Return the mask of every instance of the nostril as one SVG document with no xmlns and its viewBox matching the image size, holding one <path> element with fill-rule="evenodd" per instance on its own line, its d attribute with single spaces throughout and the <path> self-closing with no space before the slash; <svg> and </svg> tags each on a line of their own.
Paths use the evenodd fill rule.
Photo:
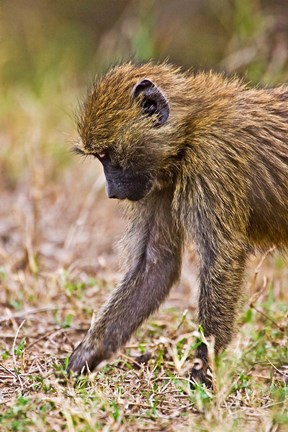
<svg viewBox="0 0 288 432">
<path fill-rule="evenodd" d="M 115 188 L 114 184 L 108 181 L 106 184 L 106 191 L 108 198 L 113 199 L 114 199 L 118 198 L 117 194 L 117 190 L 115 190 Z"/>
<path fill-rule="evenodd" d="M 116 193 L 113 191 L 109 190 L 109 188 L 106 188 L 106 190 L 108 198 L 116 198 Z"/>
</svg>

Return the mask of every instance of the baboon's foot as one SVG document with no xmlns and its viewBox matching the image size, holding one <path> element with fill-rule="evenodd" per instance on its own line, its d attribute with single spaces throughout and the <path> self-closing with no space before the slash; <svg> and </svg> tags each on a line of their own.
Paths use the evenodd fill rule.
<svg viewBox="0 0 288 432">
<path fill-rule="evenodd" d="M 212 370 L 207 360 L 199 357 L 198 357 L 194 359 L 194 363 L 190 373 L 190 386 L 193 390 L 194 389 L 196 384 L 204 384 L 207 388 L 212 389 L 213 389 L 213 375 Z"/>
<path fill-rule="evenodd" d="M 97 365 L 107 357 L 103 355 L 103 351 L 101 351 L 98 346 L 96 350 L 94 343 L 92 346 L 85 338 L 77 347 L 73 352 L 70 357 L 67 370 L 71 373 L 86 374 L 94 370 Z"/>
</svg>

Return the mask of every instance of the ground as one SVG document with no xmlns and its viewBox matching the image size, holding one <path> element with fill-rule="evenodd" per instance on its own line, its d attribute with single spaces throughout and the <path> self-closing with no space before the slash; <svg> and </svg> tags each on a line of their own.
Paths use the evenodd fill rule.
<svg viewBox="0 0 288 432">
<path fill-rule="evenodd" d="M 64 115 L 57 103 L 44 104 L 49 95 L 41 97 L 41 105 L 29 95 L 15 93 L 15 101 L 6 107 L 6 120 L 1 123 L 2 152 L 0 181 L 0 309 L 0 430 L 7 431 L 178 431 L 256 431 L 283 431 L 288 429 L 287 401 L 288 369 L 287 331 L 288 259 L 273 250 L 250 258 L 238 325 L 233 344 L 214 363 L 217 389 L 213 392 L 201 387 L 193 391 L 189 388 L 188 373 L 199 334 L 195 320 L 197 293 L 197 264 L 192 245 L 186 254 L 181 280 L 161 309 L 140 328 L 126 347 L 105 365 L 90 376 L 77 379 L 66 378 L 64 370 L 69 355 L 89 326 L 92 315 L 107 297 L 121 276 L 116 245 L 121 233 L 125 231 L 125 224 L 121 217 L 121 208 L 115 201 L 106 199 L 101 171 L 95 160 L 82 161 L 69 154 L 70 141 L 77 137 L 72 119 Z M 69 96 L 59 89 L 59 100 L 67 102 Z"/>
</svg>

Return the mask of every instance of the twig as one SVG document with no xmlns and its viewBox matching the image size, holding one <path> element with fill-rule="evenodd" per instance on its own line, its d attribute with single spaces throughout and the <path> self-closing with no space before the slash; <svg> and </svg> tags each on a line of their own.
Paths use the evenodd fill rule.
<svg viewBox="0 0 288 432">
<path fill-rule="evenodd" d="M 288 378 L 288 374 L 285 372 L 283 372 L 280 370 L 267 358 L 268 363 L 274 368 L 275 371 L 276 369 L 277 373 L 278 373 L 286 378 Z"/>
<path fill-rule="evenodd" d="M 183 313 L 180 321 L 178 325 L 177 324 L 177 328 L 173 331 L 171 333 L 170 337 L 172 338 L 176 336 L 177 332 L 181 327 L 185 321 L 187 316 L 188 310 L 189 309 L 185 309 Z"/>
<path fill-rule="evenodd" d="M 274 246 L 269 249 L 262 255 L 261 259 L 256 268 L 254 272 L 252 286 L 255 287 L 257 277 L 264 262 L 267 257 L 275 251 L 276 247 Z M 254 294 L 251 299 L 251 302 L 254 302 L 259 298 L 263 291 L 265 287 L 263 286 L 258 292 L 254 293 Z"/>
<path fill-rule="evenodd" d="M 250 307 L 256 311 L 258 313 L 264 317 L 268 320 L 274 325 L 282 332 L 284 332 L 284 329 L 280 326 L 268 315 L 262 311 L 257 308 L 253 303 L 250 303 Z"/>
<path fill-rule="evenodd" d="M 28 315 L 40 313 L 48 311 L 69 309 L 69 307 L 65 306 L 46 306 L 48 307 L 33 308 L 17 312 L 16 312 L 12 314 L 12 312 L 8 317 L 7 315 L 2 318 L 0 318 L 0 323 L 11 320 L 11 319 L 20 318 Z"/>
<path fill-rule="evenodd" d="M 17 378 L 17 374 L 16 374 L 12 371 L 6 367 L 1 363 L 0 362 L 0 367 L 3 369 L 15 378 Z"/>
<path fill-rule="evenodd" d="M 253 309 L 261 315 L 263 316 L 273 324 L 282 332 L 285 330 L 279 326 L 275 321 L 266 314 L 260 310 L 255 306 L 255 303 L 258 299 L 262 293 L 264 287 L 258 291 L 259 292 L 254 293 L 249 303 L 250 308 Z M 277 247 L 273 246 L 264 253 L 254 272 L 254 279 L 253 281 L 255 285 L 255 283 L 260 270 L 264 262 L 268 255 L 272 253 L 276 248 Z"/>
<path fill-rule="evenodd" d="M 25 322 L 25 320 L 23 320 L 19 326 L 16 332 L 12 347 L 13 365 L 14 363 L 15 370 L 17 370 L 17 363 L 15 353 L 15 349 L 16 343 L 20 330 L 24 324 Z M 21 389 L 23 389 L 23 385 L 20 377 L 19 374 L 16 374 L 20 384 Z"/>
<path fill-rule="evenodd" d="M 140 369 L 141 368 L 141 364 L 139 363 L 133 358 L 125 354 L 121 353 L 120 356 L 122 358 L 127 361 L 131 362 L 132 363 Z"/>
<path fill-rule="evenodd" d="M 55 330 L 55 329 L 49 331 L 39 337 L 28 345 L 26 349 L 29 350 L 32 346 L 36 345 L 36 344 L 54 333 L 56 334 L 60 331 L 61 332 L 69 329 L 58 328 L 58 329 Z"/>
<path fill-rule="evenodd" d="M 261 267 L 262 267 L 263 263 L 268 256 L 269 255 L 275 251 L 276 247 L 277 246 L 273 246 L 264 253 L 260 261 L 255 270 L 255 272 L 256 276 L 259 272 Z"/>
</svg>

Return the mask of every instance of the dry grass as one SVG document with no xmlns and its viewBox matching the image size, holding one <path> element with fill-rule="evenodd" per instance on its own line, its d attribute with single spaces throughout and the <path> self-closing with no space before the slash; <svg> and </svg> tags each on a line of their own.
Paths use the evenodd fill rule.
<svg viewBox="0 0 288 432">
<path fill-rule="evenodd" d="M 119 278 L 116 255 L 113 245 L 126 226 L 119 220 L 120 210 L 117 203 L 106 200 L 101 175 L 95 162 L 75 160 L 69 153 L 66 135 L 74 134 L 73 122 L 64 112 L 76 103 L 64 86 L 52 97 L 49 91 L 38 99 L 16 90 L 0 103 L 5 116 L 1 122 L 1 140 L 0 275 L 1 333 L 0 356 L 0 430 L 7 431 L 171 431 L 225 431 L 236 430 L 287 431 L 287 305 L 288 263 L 277 254 L 253 258 L 250 263 L 246 290 L 247 294 L 240 320 L 240 329 L 233 344 L 216 362 L 217 391 L 213 394 L 200 386 L 194 393 L 190 390 L 187 378 L 195 341 L 195 295 L 189 291 L 196 287 L 195 267 L 192 251 L 186 257 L 181 284 L 173 290 L 169 299 L 157 314 L 142 326 L 126 348 L 103 368 L 90 376 L 72 381 L 63 377 L 63 364 L 89 325 L 93 310 L 97 310 Z M 137 365 L 137 356 L 147 354 L 145 363 Z"/>
</svg>

